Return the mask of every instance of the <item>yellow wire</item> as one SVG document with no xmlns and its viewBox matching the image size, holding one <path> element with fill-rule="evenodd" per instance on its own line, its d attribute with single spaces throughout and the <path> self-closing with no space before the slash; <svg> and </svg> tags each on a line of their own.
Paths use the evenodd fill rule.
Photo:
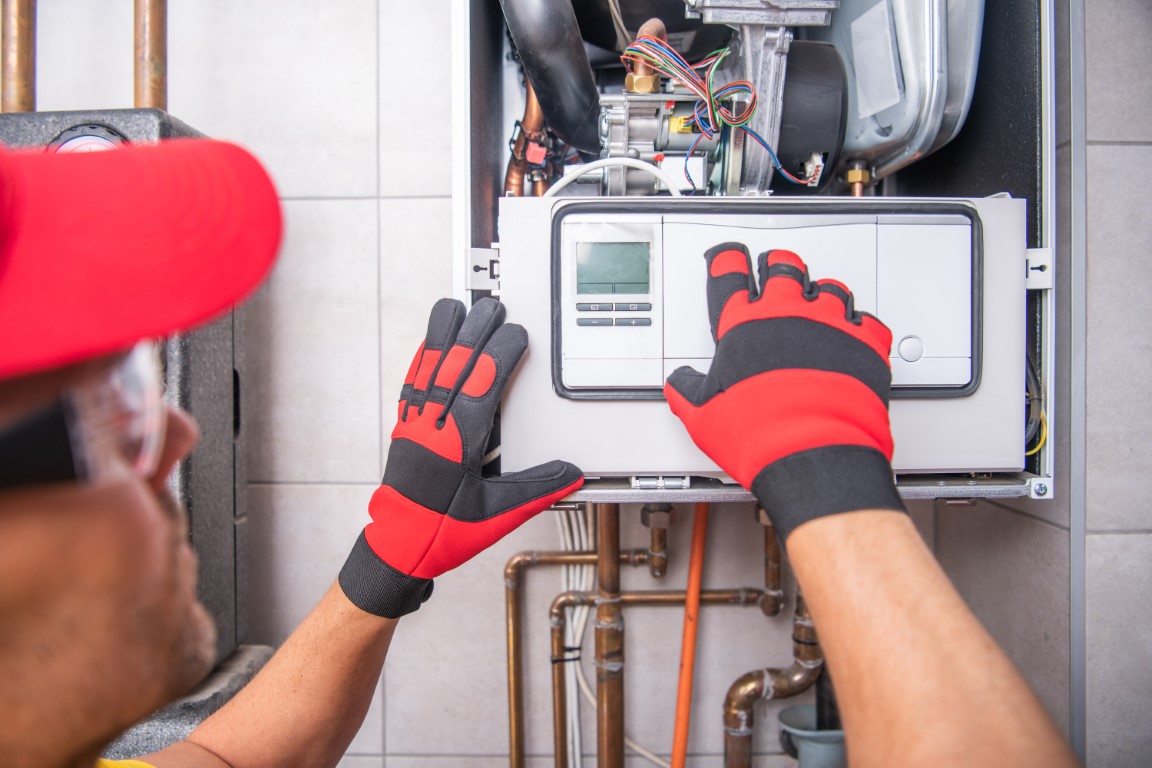
<svg viewBox="0 0 1152 768">
<path fill-rule="evenodd" d="M 1041 427 L 1041 432 L 1039 441 L 1035 447 L 1025 453 L 1025 456 L 1030 456 L 1039 452 L 1046 442 L 1048 433 L 1046 420 L 1044 412 L 1042 410 L 1040 415 Z"/>
</svg>

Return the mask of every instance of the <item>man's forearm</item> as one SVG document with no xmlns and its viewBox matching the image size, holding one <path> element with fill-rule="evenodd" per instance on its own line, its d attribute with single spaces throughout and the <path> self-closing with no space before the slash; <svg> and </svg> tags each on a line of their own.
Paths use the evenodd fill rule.
<svg viewBox="0 0 1152 768">
<path fill-rule="evenodd" d="M 905 515 L 890 511 L 861 511 L 816 519 L 797 528 L 786 542 L 789 557 L 812 614 L 835 686 L 846 732 L 850 760 L 853 767 L 914 765 L 1061 766 L 1076 764 L 1070 750 L 1023 679 L 963 602 Z"/>
<path fill-rule="evenodd" d="M 368 614 L 351 604 L 335 584 L 255 678 L 236 697 L 197 728 L 185 741 L 144 759 L 159 768 L 268 768 L 283 766 L 336 766 L 359 728 L 368 709 L 397 621 Z"/>
</svg>

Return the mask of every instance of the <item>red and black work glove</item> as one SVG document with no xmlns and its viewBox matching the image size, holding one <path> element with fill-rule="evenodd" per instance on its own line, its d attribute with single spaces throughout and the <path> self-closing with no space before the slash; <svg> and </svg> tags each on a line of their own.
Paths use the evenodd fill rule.
<svg viewBox="0 0 1152 768">
<path fill-rule="evenodd" d="M 368 612 L 393 619 L 416 610 L 432 594 L 433 578 L 462 564 L 583 484 L 582 472 L 569 462 L 555 461 L 512 474 L 495 477 L 482 476 L 485 453 L 502 390 L 526 348 L 528 335 L 520 325 L 504 324 L 505 310 L 501 303 L 485 297 L 468 312 L 460 301 L 441 299 L 431 312 L 426 337 L 411 365 L 400 396 L 399 413 L 382 482 L 368 505 L 372 521 L 366 526 L 341 571 L 338 581 L 351 602 Z"/>
<path fill-rule="evenodd" d="M 735 480 L 753 493 L 772 519 L 783 541 L 800 524 L 822 516 L 864 509 L 903 509 L 890 464 L 893 448 L 888 413 L 891 331 L 872 315 L 855 311 L 853 296 L 844 285 L 833 280 L 810 281 L 804 262 L 792 251 L 774 250 L 759 256 L 759 283 L 752 277 L 750 255 L 743 244 L 725 242 L 705 253 L 708 271 L 707 300 L 716 353 L 707 376 L 685 366 L 669 375 L 664 392 L 672 411 L 683 421 L 695 443 Z"/>
</svg>

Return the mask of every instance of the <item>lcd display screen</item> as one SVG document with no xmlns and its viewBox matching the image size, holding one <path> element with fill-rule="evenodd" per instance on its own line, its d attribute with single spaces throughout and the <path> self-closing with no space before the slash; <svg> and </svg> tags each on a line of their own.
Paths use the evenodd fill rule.
<svg viewBox="0 0 1152 768">
<path fill-rule="evenodd" d="M 648 294 L 650 287 L 650 242 L 578 242 L 576 246 L 577 254 L 577 294 Z"/>
</svg>

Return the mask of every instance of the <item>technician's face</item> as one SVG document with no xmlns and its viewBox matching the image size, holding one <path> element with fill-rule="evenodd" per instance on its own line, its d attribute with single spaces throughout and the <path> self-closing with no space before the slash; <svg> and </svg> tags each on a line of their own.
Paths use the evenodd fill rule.
<svg viewBox="0 0 1152 768">
<path fill-rule="evenodd" d="M 196 558 L 188 544 L 184 513 L 166 488 L 165 480 L 175 463 L 189 453 L 199 437 L 193 418 L 177 409 L 165 406 L 166 431 L 154 472 L 142 477 L 124 461 L 123 472 L 112 470 L 99 482 L 32 485 L 0 492 L 0 679 L 0 751 L 31 757 L 76 738 L 88 738 L 97 748 L 136 721 L 190 689 L 208 672 L 215 654 L 215 630 L 211 619 L 196 597 Z M 38 377 L 31 387 L 18 382 L 0 382 L 0 429 L 28 409 L 42 407 L 79 378 L 102 375 L 109 365 L 95 364 Z"/>
</svg>

